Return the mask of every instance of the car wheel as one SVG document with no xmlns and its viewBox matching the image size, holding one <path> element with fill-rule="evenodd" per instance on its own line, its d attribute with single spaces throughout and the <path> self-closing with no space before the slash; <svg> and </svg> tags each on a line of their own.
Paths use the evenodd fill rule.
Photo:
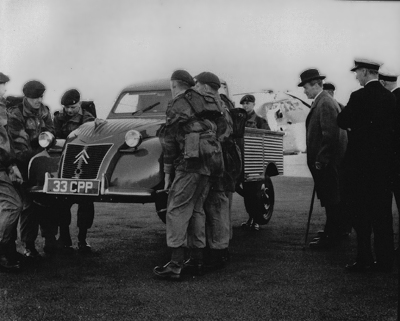
<svg viewBox="0 0 400 321">
<path fill-rule="evenodd" d="M 264 181 L 249 182 L 243 183 L 243 191 L 245 202 L 247 212 L 252 214 L 252 216 L 258 224 L 263 225 L 267 224 L 271 219 L 274 207 L 274 202 L 275 198 L 273 185 L 270 177 L 266 176 Z"/>
<path fill-rule="evenodd" d="M 266 176 L 264 182 L 260 182 L 260 186 L 258 190 L 259 196 L 258 198 L 260 202 L 260 206 L 262 209 L 262 214 L 257 217 L 256 220 L 258 223 L 263 225 L 267 224 L 270 220 L 272 216 L 274 207 L 275 196 L 274 191 L 273 184 L 269 176 Z"/>
</svg>

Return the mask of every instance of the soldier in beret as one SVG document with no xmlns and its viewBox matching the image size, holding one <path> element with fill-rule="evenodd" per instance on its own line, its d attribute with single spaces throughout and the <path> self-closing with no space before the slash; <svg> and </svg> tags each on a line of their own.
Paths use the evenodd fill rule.
<svg viewBox="0 0 400 321">
<path fill-rule="evenodd" d="M 166 219 L 166 233 L 167 245 L 172 250 L 171 260 L 163 266 L 157 266 L 152 270 L 157 277 L 176 280 L 180 278 L 181 272 L 184 262 L 184 247 L 187 242 L 187 234 L 192 234 L 191 256 L 199 261 L 203 260 L 203 250 L 206 245 L 205 230 L 205 217 L 203 206 L 211 185 L 211 179 L 222 176 L 224 170 L 221 144 L 216 137 L 217 125 L 212 119 L 217 116 L 221 117 L 222 111 L 216 100 L 209 96 L 204 96 L 191 88 L 194 84 L 193 78 L 185 70 L 177 70 L 172 74 L 170 83 L 173 99 L 167 108 L 165 129 L 160 136 L 163 152 L 163 158 L 165 178 L 165 189 L 170 188 L 169 192 Z M 192 222 L 188 231 L 189 221 Z"/>
<path fill-rule="evenodd" d="M 345 157 L 346 187 L 351 203 L 349 204 L 353 227 L 357 234 L 357 257 L 355 263 L 347 265 L 346 269 L 351 272 L 363 272 L 369 269 L 376 271 L 387 272 L 391 271 L 394 257 L 394 251 L 392 217 L 392 196 L 390 183 L 391 177 L 391 167 L 393 159 L 393 133 L 396 110 L 396 101 L 394 95 L 384 88 L 378 79 L 380 64 L 374 61 L 362 60 L 355 60 L 355 66 L 351 70 L 356 74 L 356 78 L 363 88 L 353 92 L 350 97 L 349 101 L 343 110 L 338 116 L 337 121 L 340 127 L 348 130 L 348 145 Z M 371 247 L 371 232 L 374 232 L 374 246 L 376 257 L 375 263 Z"/>
<path fill-rule="evenodd" d="M 6 91 L 5 84 L 10 80 L 7 76 L 0 72 L 0 270 L 9 271 L 18 271 L 21 267 L 21 263 L 16 249 L 17 229 L 18 222 L 22 208 L 22 201 L 18 193 L 13 184 L 22 184 L 22 176 L 18 168 L 15 164 L 15 154 L 12 141 L 10 139 L 7 130 L 7 116 L 5 100 L 3 97 Z"/>
<path fill-rule="evenodd" d="M 336 89 L 334 85 L 331 83 L 323 83 L 323 90 L 330 94 L 334 99 L 334 93 Z M 345 107 L 340 103 L 338 101 L 339 106 L 341 109 L 341 110 Z"/>
<path fill-rule="evenodd" d="M 221 143 L 224 159 L 224 165 L 225 169 L 223 177 L 217 179 L 212 185 L 204 205 L 207 222 L 206 226 L 207 242 L 210 249 L 205 265 L 208 270 L 213 270 L 218 268 L 222 268 L 229 259 L 229 242 L 232 235 L 231 222 L 231 211 L 232 195 L 235 191 L 236 181 L 240 175 L 242 167 L 241 154 L 233 136 L 233 120 L 230 111 L 234 109 L 233 103 L 224 94 L 219 94 L 220 82 L 219 78 L 214 74 L 210 72 L 203 72 L 195 77 L 196 82 L 195 89 L 203 94 L 212 96 L 221 106 L 224 112 L 224 116 L 220 123 L 216 120 L 218 128 L 217 137 Z M 189 261 L 185 262 L 185 267 L 193 265 L 190 258 Z"/>
<path fill-rule="evenodd" d="M 54 112 L 54 122 L 56 138 L 62 139 L 66 139 L 71 132 L 86 122 L 94 121 L 95 117 L 89 112 L 82 108 L 82 104 L 79 91 L 75 89 L 70 89 L 64 93 L 61 99 L 61 103 L 63 106 L 63 110 Z M 86 238 L 88 229 L 92 226 L 94 217 L 94 206 L 93 202 L 79 203 L 77 214 L 77 225 L 79 229 L 78 238 L 78 250 L 82 252 L 91 252 L 91 246 L 87 243 Z M 68 253 L 73 251 L 69 227 L 71 220 L 71 213 L 70 209 L 73 204 L 62 204 L 60 218 L 60 231 L 59 240 L 64 251 Z"/>
<path fill-rule="evenodd" d="M 0 124 L 4 126 L 7 124 L 6 102 L 6 100 L 4 97 L 5 94 L 7 90 L 6 87 L 7 82 L 10 80 L 9 77 L 4 74 L 0 72 Z"/>
<path fill-rule="evenodd" d="M 8 126 L 11 138 L 14 144 L 16 157 L 16 163 L 22 174 L 25 183 L 28 181 L 28 165 L 31 158 L 43 150 L 38 141 L 40 133 L 47 131 L 55 135 L 54 127 L 49 108 L 42 103 L 45 87 L 40 81 L 28 81 L 23 88 L 24 97 L 21 103 L 8 108 L 9 113 Z M 21 239 L 25 244 L 25 250 L 24 255 L 29 258 L 36 259 L 41 257 L 35 247 L 35 242 L 38 232 L 38 226 L 40 221 L 42 235 L 45 239 L 45 245 L 44 249 L 49 252 L 55 251 L 56 243 L 55 236 L 57 232 L 53 230 L 58 226 L 51 219 L 54 215 L 46 217 L 47 212 L 40 206 L 32 202 L 31 198 L 25 184 L 25 188 L 20 188 L 23 195 L 24 208 L 21 214 L 20 224 L 21 234 Z"/>
<path fill-rule="evenodd" d="M 260 211 L 259 206 L 257 206 L 258 202 L 256 197 L 257 193 L 255 189 L 255 184 L 243 184 L 244 201 L 246 210 L 249 216 L 249 219 L 241 224 L 242 228 L 258 231 L 260 228 L 259 224 L 255 221 L 255 217 L 261 213 L 257 213 Z M 265 119 L 257 115 L 254 110 L 255 104 L 255 96 L 248 94 L 241 98 L 240 103 L 247 113 L 247 120 L 245 126 L 251 128 L 256 128 L 261 129 L 270 130 L 268 123 Z"/>
</svg>

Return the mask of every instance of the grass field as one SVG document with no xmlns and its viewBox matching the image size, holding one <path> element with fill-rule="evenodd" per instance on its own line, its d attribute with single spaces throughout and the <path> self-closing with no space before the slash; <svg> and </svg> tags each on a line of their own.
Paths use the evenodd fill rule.
<svg viewBox="0 0 400 321">
<path fill-rule="evenodd" d="M 153 204 L 108 204 L 96 203 L 96 218 L 88 239 L 95 251 L 90 255 L 57 256 L 30 267 L 19 274 L 0 273 L 0 320 L 186 320 L 378 320 L 396 320 L 398 296 L 398 271 L 388 274 L 348 274 L 344 269 L 345 264 L 352 262 L 355 256 L 355 233 L 339 248 L 326 252 L 314 252 L 308 249 L 302 250 L 313 181 L 309 178 L 279 177 L 273 179 L 276 195 L 275 211 L 270 223 L 257 232 L 244 231 L 238 226 L 247 218 L 240 195 L 234 195 L 233 217 L 234 235 L 231 245 L 232 260 L 226 268 L 200 277 L 188 276 L 179 282 L 163 281 L 154 278 L 152 272 L 153 266 L 166 263 L 170 258 L 166 247 L 164 225 L 156 216 Z M 324 224 L 324 212 L 316 202 L 310 232 L 310 239 Z M 39 237 L 37 246 L 41 249 L 43 240 Z M 74 220 L 73 235 L 77 235 Z M 398 217 L 395 213 L 396 231 Z"/>
</svg>

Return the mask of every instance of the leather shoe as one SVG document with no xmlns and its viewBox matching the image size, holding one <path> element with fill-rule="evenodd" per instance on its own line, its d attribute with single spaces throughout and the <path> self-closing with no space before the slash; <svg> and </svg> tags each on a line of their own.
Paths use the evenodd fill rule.
<svg viewBox="0 0 400 321">
<path fill-rule="evenodd" d="M 0 268 L 5 271 L 8 272 L 17 272 L 21 270 L 20 262 L 17 261 L 10 258 L 5 255 L 1 255 L 0 258 Z"/>
<path fill-rule="evenodd" d="M 153 273 L 158 277 L 164 279 L 179 280 L 180 278 L 181 271 L 181 267 L 177 264 L 171 261 L 165 265 L 161 267 L 162 266 L 157 266 L 153 269 Z"/>
<path fill-rule="evenodd" d="M 372 271 L 377 272 L 390 273 L 392 270 L 392 265 L 388 264 L 385 264 L 379 263 L 375 261 L 372 265 L 371 268 Z"/>
<path fill-rule="evenodd" d="M 184 265 L 182 269 L 182 272 L 186 273 L 187 272 L 193 275 L 203 275 L 204 273 L 204 269 L 203 262 L 197 259 L 191 258 L 188 259 L 188 260 L 184 262 Z"/>
<path fill-rule="evenodd" d="M 352 263 L 354 264 L 349 264 L 345 266 L 346 270 L 350 272 L 355 272 L 360 273 L 368 271 L 370 269 L 370 265 L 366 264 L 364 264 L 357 262 Z"/>
<path fill-rule="evenodd" d="M 327 238 L 320 238 L 316 240 L 309 243 L 309 247 L 312 249 L 317 250 L 325 250 L 330 249 L 338 245 L 337 242 L 335 242 Z"/>
<path fill-rule="evenodd" d="M 92 249 L 90 245 L 85 241 L 83 242 L 78 242 L 78 251 L 81 253 L 91 253 L 92 251 Z"/>
</svg>

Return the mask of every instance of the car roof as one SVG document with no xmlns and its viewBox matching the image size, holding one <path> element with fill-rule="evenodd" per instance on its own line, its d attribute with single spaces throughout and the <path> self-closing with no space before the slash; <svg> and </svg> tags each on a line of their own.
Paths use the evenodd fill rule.
<svg viewBox="0 0 400 321">
<path fill-rule="evenodd" d="M 143 91 L 164 90 L 170 90 L 170 80 L 168 79 L 157 79 L 159 80 L 148 81 L 146 82 L 136 83 L 126 87 L 122 90 L 123 92 L 130 91 Z"/>
<path fill-rule="evenodd" d="M 133 91 L 143 91 L 164 90 L 170 90 L 170 79 L 166 78 L 167 79 L 161 79 L 144 82 L 138 83 L 133 84 L 126 87 L 122 90 L 122 92 Z M 221 83 L 226 85 L 226 82 L 222 79 L 220 79 Z"/>
</svg>

